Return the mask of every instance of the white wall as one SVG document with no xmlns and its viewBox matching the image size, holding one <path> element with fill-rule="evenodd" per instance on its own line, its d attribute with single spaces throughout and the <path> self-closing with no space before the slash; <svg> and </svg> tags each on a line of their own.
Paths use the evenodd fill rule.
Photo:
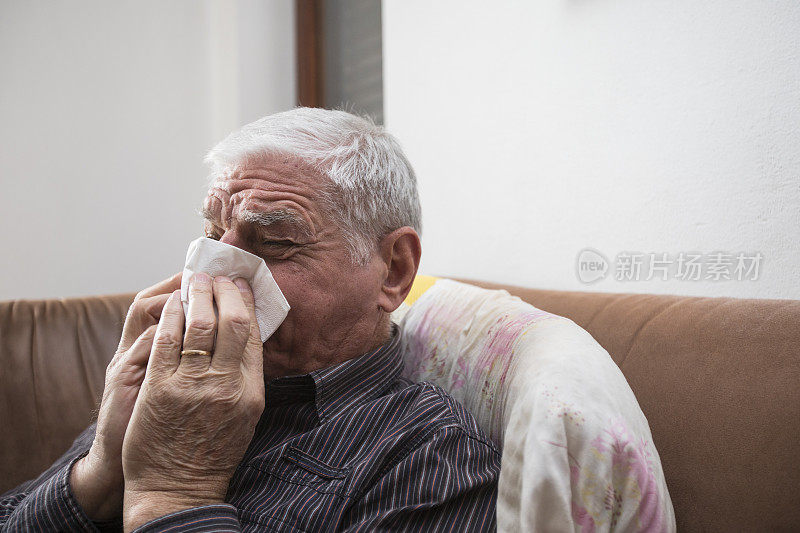
<svg viewBox="0 0 800 533">
<path fill-rule="evenodd" d="M 291 108 L 295 101 L 293 1 L 289 0 L 122 1 L 38 2 L 15 0 L 0 4 L 0 222 L 4 231 L 0 265 L 0 300 L 15 298 L 42 298 L 136 291 L 181 269 L 188 242 L 200 234 L 201 223 L 196 211 L 203 197 L 207 171 L 202 164 L 203 155 L 214 143 L 238 125 L 268 113 Z"/>
<path fill-rule="evenodd" d="M 553 289 L 781 298 L 800 298 L 800 45 L 800 4 L 793 0 L 765 2 L 619 0 L 615 2 L 564 0 L 481 2 L 413 0 L 383 3 L 385 109 L 387 126 L 402 142 L 419 175 L 425 225 L 423 271 Z M 576 257 L 586 246 L 601 251 L 612 263 L 620 251 L 669 253 L 672 260 L 680 252 L 763 253 L 759 278 L 754 281 L 679 281 L 671 270 L 667 280 L 616 281 L 613 269 L 606 278 L 586 286 L 576 278 Z"/>
</svg>

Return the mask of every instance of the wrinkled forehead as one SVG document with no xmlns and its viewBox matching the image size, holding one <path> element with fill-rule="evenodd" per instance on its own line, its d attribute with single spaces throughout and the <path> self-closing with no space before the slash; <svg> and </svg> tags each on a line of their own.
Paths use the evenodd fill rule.
<svg viewBox="0 0 800 533">
<path fill-rule="evenodd" d="M 263 190 L 305 189 L 310 192 L 327 190 L 331 184 L 330 179 L 314 166 L 299 159 L 288 156 L 274 156 L 255 159 L 250 159 L 243 163 L 223 169 L 213 176 L 210 185 L 210 189 L 220 189 L 231 195 L 249 188 L 257 188 Z"/>
<path fill-rule="evenodd" d="M 211 181 L 204 204 L 204 210 L 212 213 L 222 219 L 229 219 L 236 216 L 239 210 L 258 212 L 279 209 L 286 211 L 296 211 L 307 218 L 319 218 L 325 212 L 332 185 L 329 178 L 309 164 L 287 157 L 279 157 L 250 162 L 219 172 Z"/>
</svg>

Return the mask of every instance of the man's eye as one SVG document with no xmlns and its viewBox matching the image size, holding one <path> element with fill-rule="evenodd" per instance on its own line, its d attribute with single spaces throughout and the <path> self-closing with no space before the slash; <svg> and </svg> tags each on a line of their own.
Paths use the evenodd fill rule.
<svg viewBox="0 0 800 533">
<path fill-rule="evenodd" d="M 295 244 L 292 240 L 266 240 L 262 242 L 262 245 L 269 247 L 278 248 L 282 248 L 294 246 Z"/>
</svg>

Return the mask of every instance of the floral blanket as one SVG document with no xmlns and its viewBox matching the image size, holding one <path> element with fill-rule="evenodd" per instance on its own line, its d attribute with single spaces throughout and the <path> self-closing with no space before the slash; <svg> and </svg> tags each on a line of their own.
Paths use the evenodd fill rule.
<svg viewBox="0 0 800 533">
<path fill-rule="evenodd" d="M 675 531 L 674 512 L 659 459 L 647 422 L 625 378 L 610 356 L 587 332 L 568 319 L 541 311 L 504 291 L 492 291 L 449 280 L 420 276 L 405 303 L 392 316 L 402 326 L 407 376 L 416 381 L 432 381 L 447 390 L 473 413 L 481 426 L 503 450 L 497 509 L 499 531 L 593 532 L 598 531 Z"/>
</svg>

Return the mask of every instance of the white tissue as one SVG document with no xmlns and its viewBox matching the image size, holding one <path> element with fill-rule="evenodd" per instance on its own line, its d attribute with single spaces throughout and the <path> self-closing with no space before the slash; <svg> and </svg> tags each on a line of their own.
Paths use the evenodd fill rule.
<svg viewBox="0 0 800 533">
<path fill-rule="evenodd" d="M 188 301 L 189 283 L 193 274 L 197 272 L 204 272 L 212 276 L 226 276 L 232 280 L 242 278 L 248 281 L 253 291 L 256 317 L 260 330 L 262 344 L 268 339 L 286 318 L 290 307 L 288 303 L 262 258 L 236 247 L 205 237 L 201 237 L 191 242 L 188 249 L 181 284 L 181 296 L 184 312 L 188 314 Z"/>
</svg>

